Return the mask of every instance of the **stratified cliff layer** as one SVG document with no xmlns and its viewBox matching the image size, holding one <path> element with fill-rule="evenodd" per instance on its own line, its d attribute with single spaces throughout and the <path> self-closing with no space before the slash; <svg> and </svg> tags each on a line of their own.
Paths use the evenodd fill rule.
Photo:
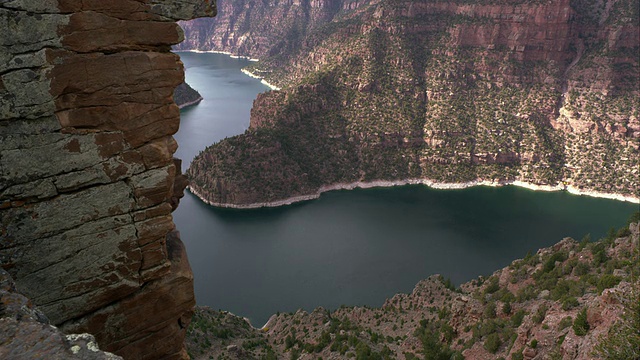
<svg viewBox="0 0 640 360">
<path fill-rule="evenodd" d="M 131 359 L 184 358 L 183 337 L 195 304 L 191 270 L 171 216 L 186 183 L 171 157 L 177 146 L 171 135 L 179 128 L 179 111 L 172 99 L 174 88 L 183 82 L 183 68 L 178 56 L 169 52 L 171 45 L 181 41 L 183 36 L 175 20 L 215 15 L 215 6 L 204 0 L 170 1 L 156 0 L 78 1 L 65 0 L 53 1 L 10 0 L 0 2 L 0 250 L 1 265 L 13 276 L 18 290 L 32 300 L 56 326 L 66 332 L 93 334 L 103 349 Z"/>
<path fill-rule="evenodd" d="M 228 313 L 198 307 L 188 333 L 186 345 L 195 359 L 223 358 L 238 359 L 368 359 L 372 360 L 405 359 L 574 359 L 636 359 L 640 354 L 639 290 L 638 273 L 640 269 L 639 239 L 640 231 L 637 222 L 596 242 L 578 242 L 570 238 L 516 261 L 486 277 L 480 277 L 456 288 L 441 276 L 433 276 L 419 282 L 411 294 L 396 294 L 379 308 L 363 307 L 343 307 L 329 311 L 319 308 L 310 313 L 299 309 L 296 313 L 280 313 L 272 316 L 262 329 L 254 329 L 245 320 Z"/>
<path fill-rule="evenodd" d="M 114 360 L 123 358 L 99 350 L 93 336 L 89 334 L 64 334 L 58 329 L 50 324 L 46 316 L 27 298 L 17 291 L 12 278 L 5 270 L 0 269 L 0 359 L 13 359 L 90 360 Z"/>
<path fill-rule="evenodd" d="M 222 50 L 262 59 L 248 69 L 284 90 L 260 95 L 254 104 L 250 129 L 243 135 L 220 142 L 196 158 L 187 174 L 192 178 L 192 189 L 207 201 L 215 205 L 242 206 L 286 203 L 287 198 L 303 199 L 315 196 L 324 189 L 369 182 L 482 183 L 522 183 L 595 194 L 619 195 L 636 201 L 640 198 L 639 159 L 640 134 L 638 81 L 639 19 L 637 2 L 626 0 L 612 1 L 564 0 L 525 2 L 518 0 L 488 1 L 473 3 L 464 2 L 398 1 L 328 1 L 222 2 L 220 19 L 182 23 L 191 40 L 182 46 L 206 50 Z M 281 13 L 280 17 L 259 18 L 259 14 Z M 300 16 L 306 19 L 302 25 L 294 21 Z"/>
</svg>

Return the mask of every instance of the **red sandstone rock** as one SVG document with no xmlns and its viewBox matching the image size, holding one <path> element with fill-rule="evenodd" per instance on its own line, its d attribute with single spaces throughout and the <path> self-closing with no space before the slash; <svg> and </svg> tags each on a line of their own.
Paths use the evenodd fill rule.
<svg viewBox="0 0 640 360">
<path fill-rule="evenodd" d="M 19 288 L 43 309 L 52 322 L 65 331 L 88 332 L 95 336 L 101 347 L 130 359 L 188 358 L 182 344 L 194 303 L 193 280 L 186 256 L 170 216 L 185 185 L 172 157 L 178 146 L 171 136 L 179 127 L 179 111 L 172 98 L 174 88 L 184 80 L 183 68 L 178 56 L 169 52 L 170 46 L 182 40 L 182 33 L 174 20 L 215 14 L 215 6 L 206 0 L 171 1 L 167 0 L 59 1 L 44 2 L 28 0 L 6 7 L 0 4 L 0 22 L 12 24 L 0 37 L 0 124 L 3 140 L 0 149 L 0 257 L 3 267 L 10 270 Z"/>
</svg>

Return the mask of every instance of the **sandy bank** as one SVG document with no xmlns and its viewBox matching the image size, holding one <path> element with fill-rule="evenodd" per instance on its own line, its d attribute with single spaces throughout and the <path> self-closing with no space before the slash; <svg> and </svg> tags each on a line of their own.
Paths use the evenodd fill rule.
<svg viewBox="0 0 640 360">
<path fill-rule="evenodd" d="M 263 202 L 248 204 L 217 203 L 209 201 L 202 196 L 198 191 L 189 186 L 189 191 L 206 203 L 213 206 L 226 208 L 245 209 L 253 209 L 265 207 L 277 207 L 319 198 L 322 193 L 337 190 L 352 190 L 356 188 L 369 189 L 367 188 L 388 187 L 422 184 L 434 189 L 463 189 L 475 186 L 489 186 L 493 187 L 504 186 L 516 186 L 538 191 L 566 191 L 572 194 L 630 202 L 640 204 L 640 198 L 629 196 L 582 190 L 571 186 L 555 185 L 557 186 L 543 185 L 539 185 L 518 181 L 490 182 L 492 181 L 474 181 L 459 183 L 444 183 L 426 179 L 403 179 L 392 181 L 382 181 L 382 180 L 367 182 L 338 183 L 321 187 L 317 192 L 313 194 L 297 196 L 271 202 Z"/>
<path fill-rule="evenodd" d="M 179 109 L 182 109 L 189 106 L 198 104 L 200 102 L 204 99 L 200 96 L 199 98 L 193 101 L 192 101 L 178 105 Z"/>
</svg>

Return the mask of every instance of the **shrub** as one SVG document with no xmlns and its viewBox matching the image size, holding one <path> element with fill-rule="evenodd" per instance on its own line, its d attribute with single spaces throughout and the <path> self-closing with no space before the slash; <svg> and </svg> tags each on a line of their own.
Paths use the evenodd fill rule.
<svg viewBox="0 0 640 360">
<path fill-rule="evenodd" d="M 588 264 L 584 262 L 578 262 L 574 268 L 573 271 L 575 276 L 581 276 L 586 274 L 589 272 L 590 268 L 589 264 Z"/>
<path fill-rule="evenodd" d="M 502 311 L 503 313 L 507 315 L 511 314 L 512 309 L 511 306 L 510 302 L 506 302 L 503 304 Z"/>
<path fill-rule="evenodd" d="M 487 305 L 484 310 L 483 314 L 484 318 L 488 319 L 492 319 L 496 317 L 496 304 L 493 302 L 492 302 L 488 304 Z"/>
<path fill-rule="evenodd" d="M 562 252 L 557 252 L 553 254 L 545 261 L 545 262 L 543 266 L 543 272 L 549 272 L 555 268 L 555 264 L 557 261 L 561 262 L 567 259 L 567 257 L 566 253 Z"/>
<path fill-rule="evenodd" d="M 587 319 L 586 308 L 583 308 L 581 312 L 577 315 L 575 320 L 573 323 L 573 327 L 574 333 L 578 336 L 582 336 L 586 335 L 590 327 L 588 322 Z"/>
<path fill-rule="evenodd" d="M 621 280 L 619 277 L 614 276 L 610 274 L 606 274 L 601 277 L 600 278 L 597 283 L 597 287 L 598 293 L 602 293 L 603 290 L 616 286 Z"/>
<path fill-rule="evenodd" d="M 491 353 L 495 353 L 501 345 L 501 341 L 500 337 L 497 333 L 493 333 L 489 335 L 488 335 L 484 343 L 484 348 Z"/>
<path fill-rule="evenodd" d="M 571 316 L 567 316 L 560 321 L 558 325 L 558 330 L 562 330 L 572 325 L 573 321 L 572 317 Z"/>
<path fill-rule="evenodd" d="M 574 308 L 578 306 L 579 306 L 579 304 L 578 300 L 574 297 L 567 297 L 569 298 L 565 298 L 562 302 L 562 309 L 566 311 Z"/>
<path fill-rule="evenodd" d="M 518 310 L 511 318 L 511 320 L 512 326 L 517 328 L 518 327 L 522 324 L 522 321 L 525 315 L 526 314 L 524 310 Z"/>
<path fill-rule="evenodd" d="M 494 293 L 500 289 L 499 284 L 499 280 L 496 276 L 492 276 L 489 280 L 489 283 L 485 289 L 485 293 L 487 294 L 491 294 Z"/>
<path fill-rule="evenodd" d="M 624 311 L 619 319 L 609 330 L 606 336 L 599 336 L 599 342 L 595 348 L 596 353 L 602 357 L 608 359 L 616 360 L 631 359 L 640 359 L 640 292 L 636 289 L 630 294 L 622 294 L 620 299 L 624 307 Z"/>
</svg>

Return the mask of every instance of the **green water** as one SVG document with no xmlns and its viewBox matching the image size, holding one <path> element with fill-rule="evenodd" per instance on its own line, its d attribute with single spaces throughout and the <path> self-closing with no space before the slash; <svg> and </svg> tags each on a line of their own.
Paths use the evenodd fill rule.
<svg viewBox="0 0 640 360">
<path fill-rule="evenodd" d="M 362 305 L 379 306 L 396 292 L 409 292 L 418 281 L 436 273 L 449 277 L 457 284 L 482 275 L 487 275 L 532 251 L 551 245 L 568 236 L 580 239 L 589 232 L 595 238 L 603 236 L 609 228 L 622 226 L 631 213 L 638 210 L 637 204 L 577 196 L 562 192 L 537 192 L 515 187 L 492 188 L 480 187 L 461 190 L 435 190 L 422 186 L 406 186 L 397 188 L 339 191 L 324 194 L 317 200 L 275 209 L 245 210 L 214 209 L 187 193 L 173 217 L 185 243 L 194 273 L 197 303 L 248 317 L 256 327 L 263 325 L 271 314 L 318 307 L 335 308 L 341 305 Z M 183 110 L 180 132 L 175 136 L 180 145 L 177 155 L 185 160 L 184 167 L 200 151 L 210 144 L 243 131 L 247 127 L 252 100 L 267 87 L 239 72 L 248 61 L 217 54 L 180 53 L 187 68 L 187 81 L 206 98 L 200 105 Z"/>
</svg>

